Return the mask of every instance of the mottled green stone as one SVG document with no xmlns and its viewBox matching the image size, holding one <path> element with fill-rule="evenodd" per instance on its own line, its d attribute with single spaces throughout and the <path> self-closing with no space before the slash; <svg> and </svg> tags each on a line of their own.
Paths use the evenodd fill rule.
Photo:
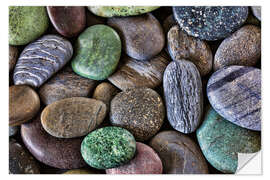
<svg viewBox="0 0 270 180">
<path fill-rule="evenodd" d="M 132 134 L 126 130 L 122 128 L 118 127 L 105 127 L 94 131 L 87 135 L 84 139 L 81 145 L 81 152 L 82 156 L 87 163 L 91 166 L 98 169 L 105 169 L 117 167 L 121 165 L 126 163 L 132 159 L 135 153 L 136 147 L 136 142 Z"/>
<path fill-rule="evenodd" d="M 204 155 L 211 165 L 217 169 L 225 173 L 233 173 L 237 170 L 238 160 L 238 153 L 254 153 L 260 150 L 261 146 L 261 139 L 260 132 L 254 131 L 249 130 L 238 126 L 228 121 L 223 118 L 212 109 L 214 108 L 209 108 L 207 112 L 203 123 L 196 133 L 199 144 Z"/>
<path fill-rule="evenodd" d="M 160 7 L 158 6 L 89 6 L 88 9 L 93 13 L 98 16 L 106 17 L 123 16 L 131 16 L 138 15 L 153 11 L 154 10 Z"/>
<path fill-rule="evenodd" d="M 88 28 L 82 33 L 80 35 L 76 43 L 74 59 L 72 61 L 72 68 L 75 72 L 81 76 L 92 79 L 97 80 L 103 80 L 113 73 L 116 68 L 120 58 L 121 54 L 121 41 L 119 36 L 114 29 L 108 26 L 104 25 L 95 25 Z"/>
<path fill-rule="evenodd" d="M 10 6 L 9 9 L 9 44 L 12 45 L 24 45 L 34 40 L 43 34 L 47 29 L 49 25 L 49 21 L 45 7 L 38 6 L 32 7 L 34 6 Z"/>
</svg>

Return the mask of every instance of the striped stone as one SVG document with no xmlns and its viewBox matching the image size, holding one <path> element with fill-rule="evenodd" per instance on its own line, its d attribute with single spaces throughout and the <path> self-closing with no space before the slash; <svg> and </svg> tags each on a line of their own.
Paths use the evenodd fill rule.
<svg viewBox="0 0 270 180">
<path fill-rule="evenodd" d="M 73 49 L 71 43 L 63 38 L 59 36 L 55 35 L 46 35 L 41 38 L 26 46 L 22 53 L 21 53 L 15 68 L 13 76 L 15 86 L 16 85 L 25 84 L 29 85 L 33 87 L 38 87 L 40 86 L 55 73 L 63 67 L 71 58 L 73 53 Z"/>
</svg>

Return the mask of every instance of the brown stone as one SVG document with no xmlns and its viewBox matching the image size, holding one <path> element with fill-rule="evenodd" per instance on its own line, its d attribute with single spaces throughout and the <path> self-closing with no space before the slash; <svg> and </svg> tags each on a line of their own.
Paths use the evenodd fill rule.
<svg viewBox="0 0 270 180">
<path fill-rule="evenodd" d="M 14 66 L 15 67 L 19 54 L 18 48 L 14 46 L 10 46 L 9 44 L 9 71 L 13 70 Z"/>
</svg>

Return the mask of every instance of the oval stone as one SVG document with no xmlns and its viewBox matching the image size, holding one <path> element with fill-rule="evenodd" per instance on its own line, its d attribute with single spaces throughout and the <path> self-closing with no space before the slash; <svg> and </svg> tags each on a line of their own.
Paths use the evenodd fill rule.
<svg viewBox="0 0 270 180">
<path fill-rule="evenodd" d="M 200 149 L 196 143 L 187 136 L 181 133 L 174 131 L 163 131 L 158 133 L 155 137 L 152 138 L 149 145 L 154 149 L 162 160 L 163 168 L 163 173 L 166 174 L 208 174 L 208 167 L 203 155 Z"/>
<path fill-rule="evenodd" d="M 252 6 L 251 8 L 254 16 L 261 21 L 261 6 Z"/>
<path fill-rule="evenodd" d="M 63 67 L 71 58 L 73 53 L 73 49 L 71 43 L 65 39 L 59 36 L 55 35 L 46 35 L 32 43 L 26 46 L 21 54 L 15 67 L 13 77 L 15 85 L 26 84 L 36 88 L 40 86 L 55 73 Z"/>
<path fill-rule="evenodd" d="M 255 131 L 251 131 L 240 127 L 235 125 L 224 119 L 216 112 L 211 108 L 209 108 L 205 116 L 203 123 L 200 127 L 196 132 L 198 141 L 202 151 L 209 163 L 217 169 L 225 173 L 235 173 L 238 165 L 238 153 L 254 153 L 260 150 L 261 142 L 260 133 Z"/>
<path fill-rule="evenodd" d="M 214 109 L 223 117 L 227 120 L 239 126 L 249 129 L 259 131 L 261 130 L 261 70 L 257 68 L 252 67 L 238 66 L 228 66 L 219 70 L 212 74 L 208 82 L 207 87 L 207 94 L 209 101 Z"/>
<path fill-rule="evenodd" d="M 18 48 L 14 46 L 9 46 L 9 72 L 15 67 L 19 54 Z"/>
<path fill-rule="evenodd" d="M 121 53 L 121 41 L 118 35 L 115 30 L 106 25 L 95 25 L 88 28 L 82 33 L 80 35 L 76 43 L 76 53 L 72 61 L 72 67 L 75 72 L 81 76 L 92 79 L 97 80 L 103 80 L 113 73 L 117 66 Z"/>
<path fill-rule="evenodd" d="M 191 133 L 195 131 L 199 125 L 201 121 L 201 117 L 203 112 L 203 102 L 202 83 L 201 78 L 199 72 L 196 67 L 192 62 L 184 60 L 175 60 L 168 65 L 164 73 L 163 82 L 164 95 L 166 104 L 167 113 L 167 117 L 172 127 L 178 131 L 185 133 Z"/>
<path fill-rule="evenodd" d="M 136 142 L 132 134 L 126 130 L 122 128 L 118 127 L 105 127 L 96 130 L 87 135 L 84 139 L 81 145 L 81 152 L 84 159 L 89 165 L 95 168 L 100 169 L 105 169 L 117 167 L 121 165 L 126 163 L 132 159 L 135 153 L 136 147 Z"/>
<path fill-rule="evenodd" d="M 12 45 L 24 45 L 34 40 L 43 34 L 47 29 L 49 25 L 49 19 L 47 15 L 46 8 L 41 6 L 10 6 L 9 9 L 9 44 Z"/>
<path fill-rule="evenodd" d="M 148 60 L 159 54 L 163 48 L 165 44 L 165 39 L 163 30 L 158 20 L 151 14 L 146 14 L 144 15 L 131 17 L 111 18 L 108 21 L 108 25 L 109 25 L 119 32 L 120 35 L 123 42 L 123 48 L 127 55 L 135 59 L 140 60 Z"/>
</svg>

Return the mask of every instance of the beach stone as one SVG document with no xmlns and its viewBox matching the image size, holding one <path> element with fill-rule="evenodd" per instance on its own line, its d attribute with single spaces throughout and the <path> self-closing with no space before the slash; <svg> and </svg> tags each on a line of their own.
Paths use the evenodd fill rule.
<svg viewBox="0 0 270 180">
<path fill-rule="evenodd" d="M 192 62 L 184 60 L 175 60 L 168 65 L 164 73 L 163 80 L 163 84 L 165 103 L 166 103 L 167 115 L 168 120 L 174 129 L 183 133 L 191 133 L 195 131 L 199 125 L 201 121 L 201 117 L 203 112 L 203 102 L 202 83 L 201 78 L 199 72 L 196 67 Z"/>
<path fill-rule="evenodd" d="M 15 126 L 20 125 L 30 120 L 36 115 L 40 108 L 40 100 L 38 94 L 31 88 L 27 86 L 23 85 L 14 85 L 9 87 L 9 126 Z"/>
<path fill-rule="evenodd" d="M 175 131 L 169 130 L 171 131 L 164 131 L 160 132 L 155 136 L 151 140 L 149 144 L 157 153 L 162 160 L 163 168 L 163 173 L 166 174 L 208 174 L 208 167 L 204 157 L 199 147 L 192 139 L 185 135 L 181 133 Z"/>
<path fill-rule="evenodd" d="M 81 6 L 73 6 L 75 7 L 67 6 L 48 6 L 47 9 L 48 14 L 51 21 L 51 22 L 57 31 L 62 35 L 66 37 L 72 37 L 76 36 L 84 29 L 86 22 L 86 20 L 85 7 Z"/>
<path fill-rule="evenodd" d="M 76 43 L 76 52 L 74 56 L 72 61 L 72 65 L 73 71 L 80 75 L 80 76 L 96 80 L 103 80 L 113 73 L 116 68 L 120 58 L 121 52 L 121 41 L 118 35 L 115 30 L 106 25 L 95 25 L 88 28 L 82 33 L 80 35 Z"/>
<path fill-rule="evenodd" d="M 9 6 L 9 44 L 12 45 L 25 45 L 34 40 L 43 34 L 47 29 L 49 25 L 49 19 L 47 15 L 46 8 L 41 6 Z"/>
<path fill-rule="evenodd" d="M 90 166 L 99 169 L 105 169 L 117 167 L 121 165 L 126 163 L 132 159 L 135 153 L 136 147 L 136 142 L 132 134 L 126 130 L 122 128 L 118 127 L 114 127 L 106 127 L 98 129 L 92 132 L 85 137 L 81 145 L 81 152 L 84 159 Z"/>
<path fill-rule="evenodd" d="M 102 174 L 98 171 L 93 169 L 90 170 L 90 169 L 83 168 L 85 169 L 82 168 L 80 169 L 75 169 L 69 170 L 63 173 L 64 174 Z"/>
<path fill-rule="evenodd" d="M 21 127 L 21 137 L 25 145 L 32 155 L 38 160 L 45 164 L 56 168 L 63 169 L 73 169 L 80 168 L 86 165 L 81 155 L 80 150 L 80 146 L 83 138 L 71 138 L 69 139 L 57 138 L 50 135 L 44 130 L 41 124 L 40 115 L 39 115 L 29 123 L 23 124 Z"/>
<path fill-rule="evenodd" d="M 168 41 L 168 50 L 170 55 L 173 60 L 178 60 L 185 59 L 190 61 L 194 63 L 198 69 L 201 75 L 204 76 L 209 73 L 212 69 L 212 65 L 213 57 L 212 52 L 210 47 L 206 42 L 192 36 L 187 35 L 184 31 L 181 31 L 178 25 L 174 25 L 169 31 L 167 35 Z"/>
<path fill-rule="evenodd" d="M 19 130 L 19 126 L 9 126 L 9 137 L 12 136 L 16 135 Z"/>
<path fill-rule="evenodd" d="M 167 52 L 162 51 L 160 54 L 151 59 L 147 61 L 140 61 L 132 58 L 126 55 L 123 55 L 118 67 L 117 71 L 108 78 L 109 81 L 117 87 L 122 90 L 124 90 L 128 88 L 140 87 L 144 87 L 155 88 L 161 84 L 162 82 L 163 74 L 167 65 L 168 65 L 171 60 L 169 56 L 165 53 Z"/>
<path fill-rule="evenodd" d="M 18 48 L 14 46 L 10 46 L 9 44 L 9 72 L 15 67 L 19 54 Z"/>
<path fill-rule="evenodd" d="M 94 89 L 97 83 L 96 81 L 86 78 L 80 76 L 73 72 L 71 66 L 67 66 L 64 68 L 56 74 L 39 88 L 39 94 L 41 99 L 44 104 L 48 105 L 56 101 L 67 98 L 76 97 L 88 97 L 89 95 Z"/>
<path fill-rule="evenodd" d="M 13 77 L 15 85 L 26 84 L 36 88 L 40 86 L 65 65 L 71 58 L 73 53 L 73 49 L 71 43 L 65 39 L 59 36 L 55 35 L 46 35 L 26 46 L 21 54 L 15 67 Z"/>
<path fill-rule="evenodd" d="M 177 7 L 173 7 L 173 14 L 181 29 L 183 29 L 188 35 L 196 37 L 203 40 L 213 41 L 228 37 L 231 33 L 238 29 L 246 20 L 248 16 L 248 6 L 179 6 Z"/>
<path fill-rule="evenodd" d="M 261 140 L 259 132 L 249 130 L 235 125 L 221 117 L 213 108 L 209 108 L 206 113 L 203 123 L 197 131 L 196 133 L 199 144 L 204 155 L 210 164 L 220 171 L 224 173 L 235 173 L 238 165 L 238 153 L 254 153 L 260 150 L 261 144 Z"/>
<path fill-rule="evenodd" d="M 123 48 L 127 55 L 135 59 L 140 60 L 148 60 L 159 54 L 162 50 L 165 44 L 165 38 L 163 30 L 158 20 L 151 14 L 146 14 L 144 15 L 130 17 L 110 18 L 107 23 L 117 31 L 121 37 L 123 44 Z"/>
<path fill-rule="evenodd" d="M 252 6 L 251 8 L 254 16 L 261 21 L 261 7 L 259 6 Z"/>
<path fill-rule="evenodd" d="M 93 13 L 98 16 L 106 17 L 123 16 L 133 16 L 142 14 L 153 11 L 154 10 L 160 7 L 158 6 L 88 6 L 88 9 Z"/>
<path fill-rule="evenodd" d="M 162 100 L 159 94 L 153 90 L 149 88 L 131 88 L 119 93 L 115 96 L 111 102 L 110 117 L 110 121 L 113 126 L 119 126 L 125 128 L 133 134 L 137 141 L 143 141 L 147 140 L 156 134 L 162 126 L 165 114 L 165 108 L 163 104 Z"/>
<path fill-rule="evenodd" d="M 239 126 L 249 129 L 259 131 L 261 130 L 261 70 L 257 68 L 252 67 L 240 66 L 228 66 L 219 70 L 212 74 L 208 82 L 207 87 L 207 94 L 209 101 L 214 109 L 223 117 L 227 120 Z"/>
<path fill-rule="evenodd" d="M 167 38 L 167 34 L 168 32 L 171 28 L 172 27 L 176 25 L 178 25 L 178 24 L 174 18 L 173 14 L 170 15 L 164 20 L 162 25 L 164 32 Z"/>
</svg>

